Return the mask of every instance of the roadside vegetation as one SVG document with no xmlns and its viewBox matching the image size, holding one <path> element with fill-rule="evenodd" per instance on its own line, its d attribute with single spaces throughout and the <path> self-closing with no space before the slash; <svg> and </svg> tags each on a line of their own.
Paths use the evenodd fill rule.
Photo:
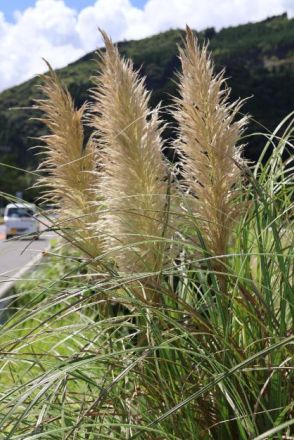
<svg viewBox="0 0 294 440">
<path fill-rule="evenodd" d="M 58 207 L 54 228 L 60 237 L 41 267 L 29 280 L 17 286 L 10 303 L 11 315 L 0 329 L 0 431 L 4 439 L 73 439 L 224 440 L 291 439 L 294 434 L 294 394 L 293 349 L 294 344 L 293 247 L 293 113 L 289 114 L 272 133 L 246 135 L 248 117 L 242 113 L 242 100 L 232 101 L 223 73 L 216 73 L 207 47 L 200 44 L 188 27 L 179 52 L 181 72 L 178 76 L 178 94 L 169 110 L 177 122 L 177 135 L 171 148 L 178 160 L 176 164 L 169 163 L 162 152 L 164 123 L 159 108 L 151 109 L 150 95 L 131 61 L 122 57 L 107 35 L 102 32 L 106 49 L 98 55 L 98 68 L 91 93 L 91 103 L 76 110 L 70 93 L 51 69 L 43 78 L 42 97 L 36 104 L 41 112 L 40 122 L 47 127 L 48 133 L 41 137 L 43 160 L 37 172 L 43 176 L 36 183 L 43 192 L 43 201 Z M 264 149 L 258 162 L 254 165 L 243 158 L 244 143 L 252 136 L 262 138 Z M 91 128 L 91 136 L 84 135 Z"/>
</svg>

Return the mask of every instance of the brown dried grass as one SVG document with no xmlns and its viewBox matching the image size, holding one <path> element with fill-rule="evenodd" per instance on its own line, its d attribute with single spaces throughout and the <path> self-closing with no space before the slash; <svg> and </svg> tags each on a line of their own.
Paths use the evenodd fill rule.
<svg viewBox="0 0 294 440">
<path fill-rule="evenodd" d="M 95 148 L 91 138 L 85 145 L 83 120 L 88 104 L 83 105 L 80 109 L 76 109 L 69 92 L 61 83 L 56 74 L 47 62 L 49 69 L 49 73 L 42 76 L 43 84 L 41 88 L 45 98 L 37 101 L 38 106 L 44 115 L 39 119 L 48 129 L 49 134 L 40 137 L 42 151 L 47 155 L 39 167 L 39 171 L 44 172 L 44 176 L 36 183 L 40 187 L 45 188 L 42 199 L 46 202 L 54 203 L 58 210 L 58 227 L 67 240 L 74 243 L 78 247 L 89 257 L 94 258 L 101 253 L 101 240 L 98 236 L 94 236 L 90 225 L 99 221 L 99 209 L 93 205 L 96 200 L 96 195 L 92 189 L 97 177 L 95 173 L 96 166 L 95 155 Z"/>
</svg>

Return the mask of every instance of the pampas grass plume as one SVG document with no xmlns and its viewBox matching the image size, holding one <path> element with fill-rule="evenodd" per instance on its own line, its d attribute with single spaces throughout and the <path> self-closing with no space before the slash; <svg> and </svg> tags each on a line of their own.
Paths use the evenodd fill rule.
<svg viewBox="0 0 294 440">
<path fill-rule="evenodd" d="M 93 92 L 94 102 L 92 124 L 95 128 L 101 154 L 101 166 L 102 174 L 99 192 L 105 197 L 107 212 L 104 217 L 105 231 L 109 232 L 106 247 L 111 253 L 116 248 L 115 257 L 119 270 L 127 274 L 152 273 L 162 270 L 164 255 L 163 231 L 166 230 L 167 169 L 162 153 L 162 144 L 160 122 L 157 109 L 152 112 L 148 110 L 149 95 L 145 89 L 144 82 L 133 69 L 132 62 L 121 58 L 117 49 L 107 35 L 102 32 L 106 50 L 100 53 L 100 74 L 95 78 L 96 86 Z"/>
<path fill-rule="evenodd" d="M 46 202 L 53 203 L 58 209 L 60 230 L 67 240 L 79 247 L 84 253 L 93 258 L 101 253 L 101 239 L 93 237 L 93 233 L 87 225 L 98 221 L 99 216 L 93 207 L 95 195 L 92 188 L 97 178 L 95 171 L 95 148 L 91 139 L 84 145 L 83 117 L 87 108 L 86 104 L 79 109 L 75 109 L 74 104 L 69 92 L 61 83 L 51 66 L 47 63 L 49 70 L 48 74 L 42 75 L 43 83 L 41 90 L 46 99 L 40 99 L 36 102 L 43 115 L 39 120 L 48 128 L 49 134 L 39 137 L 42 144 L 41 151 L 45 153 L 45 158 L 39 167 L 40 171 L 44 172 L 44 176 L 37 182 L 37 186 L 45 188 L 43 198 Z"/>
<path fill-rule="evenodd" d="M 240 194 L 239 190 L 242 179 L 242 168 L 243 160 L 241 156 L 242 148 L 236 146 L 240 139 L 248 118 L 235 119 L 243 102 L 238 101 L 231 104 L 228 102 L 230 91 L 226 86 L 223 72 L 217 75 L 214 74 L 214 67 L 205 45 L 201 50 L 190 28 L 187 27 L 186 40 L 183 48 L 180 48 L 180 59 L 182 67 L 182 72 L 179 76 L 179 86 L 180 96 L 176 101 L 176 108 L 174 114 L 179 124 L 179 136 L 175 146 L 180 151 L 183 174 L 182 187 L 191 193 L 190 208 L 195 219 L 196 218 L 207 248 L 212 255 L 221 256 L 226 254 L 229 242 L 232 236 L 232 228 L 242 212 L 242 205 L 239 198 Z"/>
</svg>

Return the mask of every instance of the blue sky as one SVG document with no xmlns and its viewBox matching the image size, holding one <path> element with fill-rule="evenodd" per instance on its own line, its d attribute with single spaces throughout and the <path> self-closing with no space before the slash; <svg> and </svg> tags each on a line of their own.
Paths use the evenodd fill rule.
<svg viewBox="0 0 294 440">
<path fill-rule="evenodd" d="M 35 4 L 35 0 L 0 0 L 0 9 L 4 14 L 7 20 L 11 22 L 13 21 L 13 15 L 14 11 L 18 10 L 22 11 L 27 8 Z M 96 0 L 65 0 L 65 3 L 69 6 L 79 11 L 83 9 L 87 6 L 92 5 Z M 143 8 L 147 0 L 131 0 L 131 2 L 135 7 Z"/>
</svg>

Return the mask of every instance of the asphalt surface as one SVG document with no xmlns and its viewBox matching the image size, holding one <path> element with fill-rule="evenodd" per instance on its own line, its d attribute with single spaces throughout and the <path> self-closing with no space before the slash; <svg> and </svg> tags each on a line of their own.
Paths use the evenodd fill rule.
<svg viewBox="0 0 294 440">
<path fill-rule="evenodd" d="M 6 288 L 7 284 L 12 282 L 17 276 L 17 274 L 37 259 L 37 257 L 48 248 L 50 239 L 54 235 L 50 232 L 44 231 L 41 235 L 40 239 L 34 241 L 22 238 L 16 238 L 8 240 L 4 240 L 4 226 L 0 226 L 0 297 L 1 299 L 1 294 Z"/>
</svg>

